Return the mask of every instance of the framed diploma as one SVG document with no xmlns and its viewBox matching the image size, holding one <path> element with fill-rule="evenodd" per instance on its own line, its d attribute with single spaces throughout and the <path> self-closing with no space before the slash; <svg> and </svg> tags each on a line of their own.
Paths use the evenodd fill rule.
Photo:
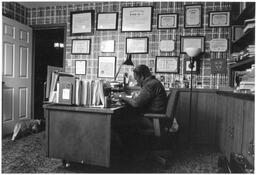
<svg viewBox="0 0 256 175">
<path fill-rule="evenodd" d="M 107 53 L 108 52 L 113 53 L 115 49 L 114 45 L 115 47 L 115 41 L 113 40 L 106 40 L 101 42 L 101 48 L 100 46 L 101 52 L 103 52 Z"/>
<path fill-rule="evenodd" d="M 129 54 L 127 53 L 136 54 L 144 54 L 148 53 L 148 39 L 149 41 L 148 37 L 129 37 L 127 38 L 126 39 L 126 53 Z"/>
<path fill-rule="evenodd" d="M 172 40 L 161 40 L 160 42 L 160 46 L 159 47 L 161 52 L 170 52 L 174 51 L 175 47 L 175 42 Z"/>
<path fill-rule="evenodd" d="M 191 70 L 189 66 L 190 62 L 190 59 L 189 58 L 185 58 L 184 61 L 184 66 L 183 71 L 184 69 L 184 74 L 190 74 L 191 72 Z M 192 70 L 192 74 L 197 74 L 199 71 L 199 65 L 197 61 L 195 61 L 194 64 L 194 66 Z"/>
<path fill-rule="evenodd" d="M 141 32 L 150 32 L 152 29 L 152 21 L 153 7 L 149 6 L 147 7 L 123 7 L 122 10 L 122 15 L 121 32 L 136 32 L 134 31 Z"/>
<path fill-rule="evenodd" d="M 72 41 L 72 46 L 71 53 L 74 54 L 79 54 L 88 55 L 90 54 L 90 50 L 91 40 L 89 39 L 75 39 L 73 40 Z"/>
<path fill-rule="evenodd" d="M 178 28 L 178 13 L 169 13 L 165 14 L 158 14 L 157 23 L 157 28 L 160 29 L 169 29 Z"/>
<path fill-rule="evenodd" d="M 71 18 L 70 25 L 70 34 L 71 36 L 80 35 L 92 35 L 94 32 L 94 10 L 89 10 L 85 11 L 81 11 L 71 12 L 70 14 Z"/>
<path fill-rule="evenodd" d="M 217 39 L 212 39 L 210 42 L 210 51 L 213 52 L 226 52 L 228 48 L 228 40 L 223 38 L 219 38 Z"/>
<path fill-rule="evenodd" d="M 158 73 L 179 73 L 179 57 L 175 56 L 157 56 L 156 59 L 155 68 L 155 72 Z"/>
<path fill-rule="evenodd" d="M 227 72 L 227 63 L 225 59 L 211 59 L 211 74 L 218 74 L 216 73 L 222 74 L 226 74 Z"/>
<path fill-rule="evenodd" d="M 204 52 L 205 48 L 205 37 L 203 36 L 181 36 L 181 53 L 185 53 L 185 48 L 201 48 L 202 52 Z"/>
<path fill-rule="evenodd" d="M 87 61 L 85 60 L 75 60 L 75 74 L 78 75 L 86 75 L 86 73 Z"/>
<path fill-rule="evenodd" d="M 96 30 L 117 30 L 118 18 L 118 13 L 116 12 L 109 12 L 105 13 L 97 13 L 97 23 Z"/>
<path fill-rule="evenodd" d="M 230 25 L 230 12 L 228 11 L 215 11 L 213 12 L 209 12 L 209 27 L 229 27 Z"/>
<path fill-rule="evenodd" d="M 185 22 L 184 20 L 184 27 L 187 28 L 201 28 L 202 26 L 202 5 L 198 4 L 199 5 L 186 5 L 184 6 L 185 10 L 184 8 L 185 13 L 184 18 Z"/>
<path fill-rule="evenodd" d="M 116 58 L 115 56 L 99 56 L 98 59 L 98 77 L 101 78 L 114 78 L 115 74 L 115 70 Z"/>
</svg>

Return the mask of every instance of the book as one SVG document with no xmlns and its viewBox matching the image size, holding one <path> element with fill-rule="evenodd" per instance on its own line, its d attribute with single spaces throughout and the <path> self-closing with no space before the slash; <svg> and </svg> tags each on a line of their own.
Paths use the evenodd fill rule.
<svg viewBox="0 0 256 175">
<path fill-rule="evenodd" d="M 45 98 L 46 98 L 48 99 L 50 94 L 50 90 L 52 78 L 52 72 L 59 72 L 64 70 L 65 69 L 61 67 L 57 67 L 48 65 L 47 68 L 47 74 L 46 85 L 46 89 Z"/>
<path fill-rule="evenodd" d="M 71 105 L 72 103 L 72 94 L 73 86 L 72 82 L 64 81 L 62 81 L 58 84 L 60 84 L 59 87 L 59 103 L 62 104 L 66 104 Z"/>
<path fill-rule="evenodd" d="M 73 85 L 71 87 L 71 104 L 75 104 L 76 87 L 76 77 L 73 77 L 61 75 L 59 78 L 60 86 L 60 91 L 62 91 L 63 83 L 69 84 Z M 62 87 L 61 85 L 62 83 Z M 59 98 L 61 98 L 60 96 Z"/>
</svg>

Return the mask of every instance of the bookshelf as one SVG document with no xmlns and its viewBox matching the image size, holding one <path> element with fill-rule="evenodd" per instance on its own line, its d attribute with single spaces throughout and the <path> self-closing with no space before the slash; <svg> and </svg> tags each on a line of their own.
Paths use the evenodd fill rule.
<svg viewBox="0 0 256 175">
<path fill-rule="evenodd" d="M 245 70 L 250 68 L 253 63 L 254 65 L 255 61 L 255 56 L 250 53 L 249 56 L 245 56 L 249 54 L 248 53 L 249 47 L 255 45 L 255 26 L 252 28 L 250 28 L 245 32 L 236 40 L 231 43 L 231 55 L 235 53 L 239 53 L 240 54 L 239 58 L 236 63 L 230 64 L 229 69 L 230 69 L 229 76 L 229 84 L 232 88 L 234 86 L 234 82 L 236 78 L 235 75 L 236 75 L 236 71 L 245 71 Z M 234 4 L 233 8 L 232 6 L 233 18 L 233 24 L 236 25 L 242 25 L 244 29 L 249 26 L 246 21 L 250 19 L 255 19 L 255 2 L 239 2 Z"/>
</svg>

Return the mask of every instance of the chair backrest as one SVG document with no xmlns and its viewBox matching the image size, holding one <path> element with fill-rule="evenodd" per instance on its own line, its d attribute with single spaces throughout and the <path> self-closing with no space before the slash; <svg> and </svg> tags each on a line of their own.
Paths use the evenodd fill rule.
<svg viewBox="0 0 256 175">
<path fill-rule="evenodd" d="M 178 90 L 172 90 L 172 91 L 168 96 L 168 100 L 166 110 L 166 116 L 170 119 L 168 120 L 173 121 L 174 115 L 175 117 L 176 108 L 178 101 Z"/>
</svg>

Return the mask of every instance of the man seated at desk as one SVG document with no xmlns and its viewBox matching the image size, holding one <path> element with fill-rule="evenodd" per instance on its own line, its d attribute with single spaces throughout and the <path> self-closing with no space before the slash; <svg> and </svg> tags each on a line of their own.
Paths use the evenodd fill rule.
<svg viewBox="0 0 256 175">
<path fill-rule="evenodd" d="M 118 98 L 126 104 L 126 108 L 125 115 L 119 118 L 119 124 L 117 124 L 119 130 L 119 134 L 121 130 L 121 138 L 123 135 L 127 136 L 127 134 L 132 134 L 134 137 L 134 134 L 140 133 L 140 130 L 150 129 L 154 128 L 151 120 L 144 118 L 141 114 L 146 113 L 165 113 L 167 100 L 167 96 L 164 88 L 161 82 L 154 77 L 151 73 L 149 69 L 146 65 L 139 65 L 133 70 L 134 74 L 134 78 L 138 84 L 141 88 L 139 93 L 136 97 L 128 98 L 125 93 L 114 94 L 114 98 Z"/>
</svg>

